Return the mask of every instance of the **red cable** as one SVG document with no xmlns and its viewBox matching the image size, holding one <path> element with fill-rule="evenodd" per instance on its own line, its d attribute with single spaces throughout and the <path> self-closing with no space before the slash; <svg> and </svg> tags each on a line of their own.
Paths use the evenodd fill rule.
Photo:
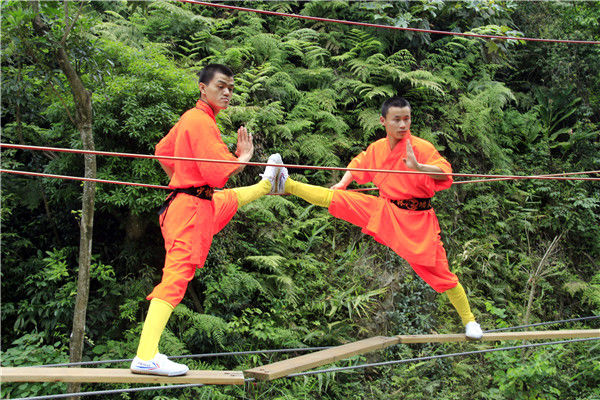
<svg viewBox="0 0 600 400">
<path fill-rule="evenodd" d="M 297 18 L 325 22 L 329 22 L 370 27 L 429 33 L 470 37 L 474 37 L 492 39 L 515 40 L 560 43 L 581 44 L 600 44 L 600 41 L 569 40 L 553 39 L 530 38 L 524 37 L 515 37 L 468 33 L 453 32 L 425 29 L 401 27 L 351 21 L 309 16 L 279 12 L 240 7 L 222 4 L 218 4 L 193 0 L 176 0 L 176 1 L 201 5 L 228 9 L 240 11 L 244 11 L 270 15 Z"/>
<path fill-rule="evenodd" d="M 19 175 L 43 177 L 63 179 L 69 180 L 86 181 L 98 183 L 106 183 L 141 187 L 157 189 L 161 189 L 172 190 L 167 186 L 155 185 L 121 181 L 107 180 L 92 178 L 78 177 L 62 175 L 50 174 L 16 170 L 12 170 L 0 169 L 0 173 L 5 173 Z M 455 184 L 492 181 L 501 180 L 508 180 L 506 179 L 491 179 L 487 180 L 464 181 L 453 182 Z M 348 191 L 353 191 L 357 192 L 379 190 L 377 187 L 366 188 L 348 189 Z M 563 177 L 563 180 L 600 180 L 600 178 L 573 178 Z M 289 195 L 288 192 L 282 195 Z M 572 174 L 578 174 L 577 172 Z M 216 191 L 220 191 L 218 188 Z M 554 178 L 559 179 L 560 177 Z"/>
<path fill-rule="evenodd" d="M 436 173 L 416 171 L 405 171 L 374 169 L 331 167 L 289 164 L 273 164 L 254 162 L 246 162 L 222 160 L 182 157 L 146 155 L 130 153 L 125 153 L 59 148 L 51 147 L 11 144 L 0 143 L 0 148 L 4 147 L 16 149 L 37 150 L 84 154 L 138 158 L 157 159 L 164 159 L 190 161 L 235 164 L 241 164 L 255 166 L 278 166 L 290 168 L 305 169 L 346 171 L 369 172 L 411 174 L 439 175 L 482 178 L 492 178 L 496 180 L 521 179 L 578 180 L 600 180 L 600 178 L 583 178 L 571 179 L 564 177 L 568 175 L 595 174 L 600 174 L 600 170 L 596 171 L 588 171 L 559 174 L 547 175 L 519 176 L 515 175 L 497 175 L 475 174 L 447 173 Z"/>
<path fill-rule="evenodd" d="M 153 185 L 149 184 L 145 184 L 130 182 L 118 181 L 106 180 L 93 178 L 77 177 L 62 175 L 49 174 L 15 170 L 0 169 L 0 173 L 6 173 L 20 175 L 26 175 L 42 177 L 46 177 L 63 179 L 72 180 L 87 181 L 99 183 L 107 183 L 123 185 L 127 185 L 159 189 L 171 189 L 167 186 Z"/>
</svg>

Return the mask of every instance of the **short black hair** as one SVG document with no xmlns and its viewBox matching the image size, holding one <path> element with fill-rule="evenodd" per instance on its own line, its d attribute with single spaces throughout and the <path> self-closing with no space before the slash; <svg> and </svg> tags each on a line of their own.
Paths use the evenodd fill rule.
<svg viewBox="0 0 600 400">
<path fill-rule="evenodd" d="M 401 97 L 392 97 L 388 99 L 382 104 L 381 111 L 381 115 L 385 118 L 387 115 L 388 111 L 390 107 L 395 107 L 402 108 L 407 107 L 411 108 L 410 104 L 405 98 Z"/>
<path fill-rule="evenodd" d="M 233 77 L 234 75 L 233 71 L 227 66 L 222 64 L 210 64 L 206 66 L 198 73 L 199 83 L 204 83 L 208 85 L 214 76 L 217 72 L 221 73 L 229 77 Z"/>
</svg>

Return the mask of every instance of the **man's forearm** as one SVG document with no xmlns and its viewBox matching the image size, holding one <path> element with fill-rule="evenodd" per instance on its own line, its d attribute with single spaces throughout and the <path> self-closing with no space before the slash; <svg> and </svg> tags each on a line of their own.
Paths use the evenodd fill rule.
<svg viewBox="0 0 600 400">
<path fill-rule="evenodd" d="M 440 168 L 434 165 L 422 164 L 419 163 L 417 166 L 417 170 L 421 172 L 426 172 L 426 173 L 430 172 L 437 173 L 444 173 L 444 171 Z M 433 179 L 438 180 L 444 181 L 449 179 L 448 175 L 426 174 Z"/>
<path fill-rule="evenodd" d="M 243 171 L 243 169 L 247 166 L 244 164 L 240 164 L 237 169 L 236 169 L 231 173 L 230 177 L 236 175 L 241 172 Z M 252 154 L 248 154 L 250 155 L 243 155 L 239 157 L 238 156 L 238 161 L 243 162 L 249 162 L 252 156 Z"/>
</svg>

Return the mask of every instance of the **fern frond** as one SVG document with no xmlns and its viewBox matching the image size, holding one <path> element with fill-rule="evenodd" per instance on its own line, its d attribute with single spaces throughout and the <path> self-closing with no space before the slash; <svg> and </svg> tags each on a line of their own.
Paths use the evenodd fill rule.
<svg viewBox="0 0 600 400">
<path fill-rule="evenodd" d="M 345 121 L 340 117 L 326 111 L 320 111 L 315 114 L 314 118 L 319 121 L 316 126 L 317 127 L 317 131 L 326 134 L 330 132 L 334 132 L 335 134 L 340 135 L 347 131 L 349 128 Z"/>
<path fill-rule="evenodd" d="M 271 272 L 279 274 L 281 273 L 280 267 L 285 260 L 285 258 L 281 256 L 277 255 L 270 255 L 268 256 L 263 255 L 259 256 L 249 256 L 244 259 L 249 261 L 260 269 L 264 269 Z"/>
<path fill-rule="evenodd" d="M 150 4 L 148 8 L 152 10 L 163 11 L 172 17 L 176 17 L 180 20 L 188 22 L 198 22 L 202 23 L 206 25 L 212 25 L 213 19 L 196 14 L 184 8 L 180 5 L 176 3 L 164 1 L 155 1 Z"/>
<path fill-rule="evenodd" d="M 175 310 L 174 314 L 180 323 L 179 326 L 184 327 L 183 338 L 185 342 L 195 342 L 201 339 L 218 344 L 221 348 L 224 344 L 228 333 L 228 326 L 227 322 L 218 316 L 207 314 L 199 314 L 180 304 Z"/>
<path fill-rule="evenodd" d="M 311 131 L 314 124 L 312 121 L 305 119 L 299 119 L 295 120 L 290 120 L 284 125 L 294 136 L 299 133 L 307 133 Z"/>
<path fill-rule="evenodd" d="M 363 131 L 363 138 L 366 140 L 373 136 L 377 130 L 377 129 L 381 128 L 380 115 L 380 110 L 372 108 L 363 108 L 358 114 L 358 120 L 361 127 Z"/>
<path fill-rule="evenodd" d="M 410 51 L 406 49 L 403 49 L 390 56 L 386 59 L 387 64 L 392 65 L 405 71 L 409 71 L 413 69 L 417 64 L 416 60 Z"/>
<path fill-rule="evenodd" d="M 288 42 L 288 38 L 290 40 L 294 40 L 303 42 L 314 43 L 318 41 L 319 37 L 319 33 L 312 29 L 308 28 L 304 28 L 292 31 L 285 36 L 286 42 Z"/>
<path fill-rule="evenodd" d="M 366 83 L 362 83 L 357 89 L 360 96 L 367 99 L 371 100 L 377 97 L 382 98 L 394 96 L 396 92 L 394 88 L 389 85 L 379 86 Z"/>
<path fill-rule="evenodd" d="M 321 66 L 325 64 L 325 59 L 330 56 L 329 51 L 317 45 L 313 44 L 311 45 L 305 46 L 304 51 L 304 58 L 307 65 L 311 67 L 316 66 Z"/>
</svg>

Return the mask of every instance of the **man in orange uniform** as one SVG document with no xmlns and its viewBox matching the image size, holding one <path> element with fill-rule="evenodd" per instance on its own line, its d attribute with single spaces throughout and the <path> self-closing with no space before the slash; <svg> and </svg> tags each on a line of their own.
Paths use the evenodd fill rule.
<svg viewBox="0 0 600 400">
<path fill-rule="evenodd" d="M 411 117 L 410 104 L 404 98 L 396 97 L 385 101 L 382 106 L 380 121 L 386 130 L 386 137 L 375 142 L 351 161 L 347 168 L 396 170 L 410 172 L 419 171 L 425 174 L 382 173 L 359 171 L 347 171 L 340 181 L 329 189 L 309 185 L 294 181 L 288 177 L 287 168 L 282 168 L 277 183 L 277 192 L 294 194 L 313 204 L 327 207 L 332 215 L 361 227 L 363 232 L 370 235 L 408 261 L 416 273 L 436 291 L 446 293 L 459 314 L 466 329 L 466 336 L 475 339 L 482 338 L 482 330 L 472 314 L 466 294 L 456 275 L 450 272 L 445 250 L 440 238 L 440 229 L 436 215 L 431 205 L 431 199 L 435 192 L 449 188 L 453 181 L 452 177 L 444 174 L 452 172 L 451 166 L 438 152 L 430 142 L 412 135 L 410 131 Z M 372 182 L 379 188 L 379 197 L 343 190 L 354 180 L 360 184 Z"/>
<path fill-rule="evenodd" d="M 270 192 L 279 172 L 279 167 L 267 166 L 262 181 L 252 186 L 214 192 L 214 188 L 223 187 L 230 176 L 241 171 L 245 165 L 241 164 L 162 159 L 161 165 L 170 178 L 169 186 L 173 190 L 163 205 L 159 219 L 165 243 L 166 255 L 162 279 L 147 298 L 151 302 L 141 335 L 136 357 L 132 361 L 130 369 L 135 373 L 175 376 L 184 374 L 189 370 L 186 365 L 173 362 L 157 351 L 160 337 L 173 310 L 182 300 L 188 284 L 195 274 L 196 268 L 203 267 L 214 235 L 226 225 L 240 206 L 248 203 Z M 243 126 L 238 129 L 237 157 L 233 156 L 222 141 L 215 117 L 219 111 L 228 107 L 234 87 L 233 72 L 226 66 L 219 64 L 210 64 L 199 73 L 199 85 L 201 96 L 194 109 L 188 110 L 171 130 L 156 146 L 156 155 L 246 162 L 254 155 L 252 137 Z M 279 154 L 269 157 L 269 163 L 282 163 Z"/>
</svg>

